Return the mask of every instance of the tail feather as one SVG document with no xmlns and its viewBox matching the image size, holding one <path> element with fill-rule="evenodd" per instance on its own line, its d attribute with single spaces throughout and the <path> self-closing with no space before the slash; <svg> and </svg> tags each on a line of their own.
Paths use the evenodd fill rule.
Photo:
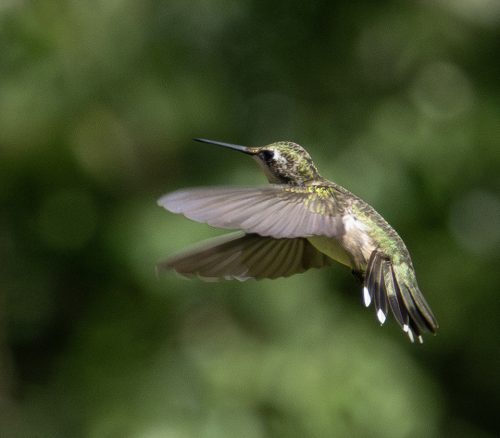
<svg viewBox="0 0 500 438">
<path fill-rule="evenodd" d="M 407 310 L 410 316 L 410 321 L 415 330 L 419 329 L 418 330 L 419 333 L 427 330 L 429 326 L 426 322 L 425 318 L 420 309 L 416 306 L 414 298 L 415 291 L 421 292 L 417 289 L 410 290 L 407 285 L 408 284 L 398 282 L 398 286 L 401 292 L 402 299 Z"/>
<path fill-rule="evenodd" d="M 416 283 L 408 284 L 408 286 L 412 297 L 416 306 L 419 310 L 429 331 L 434 333 L 438 327 L 437 322 L 429 306 L 420 290 Z"/>
<path fill-rule="evenodd" d="M 393 264 L 392 259 L 376 249 L 370 257 L 367 267 L 364 284 L 363 293 L 366 305 L 369 306 L 370 302 L 366 298 L 373 297 L 374 304 L 377 317 L 382 325 L 385 321 L 389 308 L 400 326 L 413 343 L 416 338 L 419 342 L 423 342 L 422 333 L 427 332 L 435 333 L 438 328 L 438 324 L 429 306 L 417 285 L 413 269 L 408 263 Z"/>
<path fill-rule="evenodd" d="M 379 278 L 381 265 L 379 259 L 379 253 L 375 251 L 371 255 L 369 265 L 371 269 L 367 271 L 365 278 L 364 291 L 365 296 L 364 299 L 366 307 L 368 307 L 378 294 L 378 290 L 380 286 Z"/>
<path fill-rule="evenodd" d="M 389 261 L 384 261 L 384 280 L 386 288 L 387 296 L 390 306 L 392 312 L 394 316 L 400 327 L 404 329 L 405 325 L 408 325 L 408 313 L 404 306 L 400 306 L 400 299 L 398 296 L 398 292 L 399 292 L 394 272 L 391 265 Z"/>
<path fill-rule="evenodd" d="M 382 325 L 386 319 L 388 311 L 388 304 L 386 286 L 384 279 L 384 262 L 381 260 L 379 269 L 378 280 L 379 287 L 377 289 L 376 297 L 375 302 L 375 306 L 377 310 L 377 318 Z"/>
</svg>

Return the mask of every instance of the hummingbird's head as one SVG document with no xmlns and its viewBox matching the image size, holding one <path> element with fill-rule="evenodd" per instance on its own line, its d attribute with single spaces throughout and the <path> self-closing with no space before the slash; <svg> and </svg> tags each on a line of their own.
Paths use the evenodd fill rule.
<svg viewBox="0 0 500 438">
<path fill-rule="evenodd" d="M 308 181 L 319 179 L 319 174 L 308 152 L 301 146 L 295 143 L 286 141 L 280 141 L 265 146 L 250 148 L 253 152 L 255 159 L 263 169 L 269 181 L 275 183 L 301 185 Z"/>
<path fill-rule="evenodd" d="M 297 185 L 302 185 L 307 182 L 317 180 L 321 178 L 308 152 L 301 146 L 295 143 L 286 141 L 282 141 L 259 147 L 249 147 L 237 145 L 202 139 L 194 139 L 197 141 L 213 144 L 237 150 L 252 156 L 263 169 L 269 182 L 273 183 Z"/>
</svg>

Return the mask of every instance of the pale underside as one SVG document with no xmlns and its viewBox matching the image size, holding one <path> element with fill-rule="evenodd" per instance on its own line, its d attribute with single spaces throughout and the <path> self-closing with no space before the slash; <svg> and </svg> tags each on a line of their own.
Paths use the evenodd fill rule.
<svg viewBox="0 0 500 438">
<path fill-rule="evenodd" d="M 322 236 L 311 236 L 306 238 L 318 251 L 326 255 L 332 259 L 350 268 L 353 268 L 353 263 L 350 255 L 343 246 L 341 242 L 334 238 L 326 238 Z"/>
</svg>

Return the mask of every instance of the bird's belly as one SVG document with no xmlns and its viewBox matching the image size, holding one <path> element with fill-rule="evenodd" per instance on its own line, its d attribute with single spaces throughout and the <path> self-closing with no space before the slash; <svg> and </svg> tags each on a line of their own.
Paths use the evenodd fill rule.
<svg viewBox="0 0 500 438">
<path fill-rule="evenodd" d="M 334 238 L 321 236 L 311 236 L 307 238 L 310 243 L 319 251 L 325 254 L 334 260 L 351 268 L 353 264 L 352 263 L 351 258 L 349 254 L 344 248 L 340 242 Z"/>
</svg>

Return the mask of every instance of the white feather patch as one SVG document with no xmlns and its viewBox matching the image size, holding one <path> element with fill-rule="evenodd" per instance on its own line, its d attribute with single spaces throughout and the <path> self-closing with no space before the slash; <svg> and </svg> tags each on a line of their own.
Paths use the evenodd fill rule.
<svg viewBox="0 0 500 438">
<path fill-rule="evenodd" d="M 365 285 L 365 287 L 363 287 L 363 295 L 364 305 L 367 307 L 369 307 L 371 303 L 371 297 L 368 289 Z"/>
<path fill-rule="evenodd" d="M 342 217 L 344 227 L 346 232 L 353 231 L 358 231 L 364 232 L 368 229 L 367 225 L 359 221 L 354 215 L 348 214 Z"/>
<path fill-rule="evenodd" d="M 413 343 L 414 341 L 414 337 L 413 332 L 410 328 L 408 331 L 409 332 L 407 332 L 411 342 Z"/>
<path fill-rule="evenodd" d="M 386 316 L 382 310 L 383 309 L 379 309 L 377 312 L 377 317 L 382 326 L 386 320 Z"/>
</svg>

